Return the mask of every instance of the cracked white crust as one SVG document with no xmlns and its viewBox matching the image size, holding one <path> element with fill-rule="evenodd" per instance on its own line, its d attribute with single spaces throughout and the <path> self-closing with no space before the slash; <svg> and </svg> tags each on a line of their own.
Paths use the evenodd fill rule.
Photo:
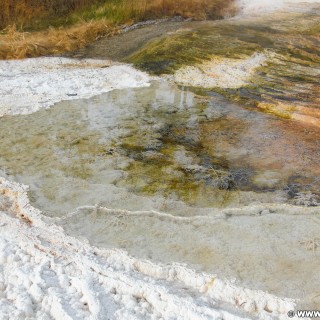
<svg viewBox="0 0 320 320">
<path fill-rule="evenodd" d="M 82 60 L 62 58 L 48 58 L 37 58 L 20 60 L 0 61 L 0 117 L 5 115 L 28 114 L 35 112 L 43 108 L 47 108 L 60 101 L 75 99 L 87 98 L 116 89 L 131 88 L 144 86 L 148 86 L 151 78 L 145 73 L 137 70 L 129 65 L 116 63 L 106 60 Z"/>
<path fill-rule="evenodd" d="M 54 224 L 54 220 L 43 216 L 40 211 L 32 207 L 29 203 L 26 186 L 0 178 L 0 231 L 0 319 L 193 319 L 250 319 L 258 316 L 259 319 L 274 319 L 285 318 L 286 313 L 294 307 L 294 301 L 280 298 L 260 291 L 255 291 L 239 287 L 229 281 L 220 279 L 213 275 L 196 273 L 185 266 L 177 264 L 166 265 L 156 264 L 149 261 L 136 259 L 119 250 L 102 250 L 89 245 L 65 234 L 62 228 Z"/>
</svg>

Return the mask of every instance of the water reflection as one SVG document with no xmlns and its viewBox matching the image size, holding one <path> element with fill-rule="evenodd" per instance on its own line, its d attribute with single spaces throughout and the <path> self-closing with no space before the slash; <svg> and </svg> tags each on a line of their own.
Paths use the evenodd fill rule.
<svg viewBox="0 0 320 320">
<path fill-rule="evenodd" d="M 149 42 L 126 59 L 138 67 L 157 74 L 173 73 L 182 67 L 200 65 L 199 77 L 203 74 L 210 73 L 202 63 L 212 59 L 218 60 L 227 58 L 238 59 L 246 59 L 260 53 L 267 57 L 267 62 L 257 68 L 251 78 L 238 89 L 226 89 L 221 81 L 217 81 L 214 90 L 245 105 L 251 105 L 258 109 L 281 117 L 297 119 L 320 126 L 319 95 L 319 80 L 320 74 L 319 61 L 319 26 L 320 4 L 300 4 L 298 9 L 264 15 L 256 17 L 243 17 L 218 21 L 194 22 L 182 25 L 185 26 L 177 31 Z M 194 85 L 203 82 L 194 80 Z M 237 76 L 235 71 L 233 76 Z"/>
<path fill-rule="evenodd" d="M 119 90 L 87 100 L 63 102 L 48 110 L 44 110 L 32 115 L 2 118 L 0 130 L 1 142 L 0 166 L 14 178 L 31 186 L 32 202 L 50 215 L 60 215 L 73 210 L 78 206 L 102 203 L 108 207 L 130 209 L 147 209 L 166 210 L 171 206 L 173 212 L 187 212 L 186 208 L 192 206 L 207 208 L 214 207 L 240 206 L 260 202 L 286 202 L 310 206 L 319 204 L 319 128 L 303 126 L 296 122 L 278 118 L 244 109 L 215 93 L 199 96 L 184 88 L 179 88 L 165 81 L 154 82 L 150 88 Z"/>
</svg>

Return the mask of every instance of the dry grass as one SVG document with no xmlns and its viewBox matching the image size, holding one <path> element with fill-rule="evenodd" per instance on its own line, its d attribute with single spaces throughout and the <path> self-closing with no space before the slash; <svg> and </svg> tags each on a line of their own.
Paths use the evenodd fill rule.
<svg viewBox="0 0 320 320">
<path fill-rule="evenodd" d="M 114 34 L 119 24 L 131 23 L 148 19 L 167 17 L 178 15 L 198 19 L 218 18 L 223 16 L 231 7 L 233 0 L 104 0 L 18 0 L 0 0 L 0 29 L 4 28 L 0 34 L 0 59 L 18 59 L 60 53 L 78 49 L 102 36 Z M 25 32 L 25 30 L 37 30 L 42 29 L 41 31 Z"/>
<path fill-rule="evenodd" d="M 235 1 L 231 0 L 120 0 L 116 1 L 108 1 L 101 5 L 94 7 L 90 10 L 84 13 L 83 17 L 86 18 L 107 17 L 113 20 L 118 21 L 125 22 L 131 19 L 136 20 L 144 20 L 179 15 L 185 17 L 191 17 L 197 19 L 219 18 L 225 14 L 227 10 L 230 10 L 231 4 Z"/>
<path fill-rule="evenodd" d="M 224 14 L 225 9 L 229 7 L 233 0 L 0 0 L 0 30 L 11 24 L 15 24 L 21 29 L 31 27 L 37 27 L 46 26 L 48 22 L 54 23 L 73 22 L 79 18 L 79 14 L 83 18 L 95 19 L 100 18 L 110 18 L 115 21 L 124 21 L 130 19 L 144 19 L 161 17 L 166 16 L 180 15 L 186 17 L 192 17 L 200 19 L 215 18 Z M 75 14 L 70 20 L 70 15 Z"/>
<path fill-rule="evenodd" d="M 63 16 L 80 9 L 90 6 L 95 3 L 101 2 L 101 0 L 0 0 L 0 29 L 4 28 L 10 24 L 15 24 L 22 28 L 31 23 L 32 25 L 41 20 L 49 20 L 55 17 Z"/>
<path fill-rule="evenodd" d="M 29 32 L 18 32 L 14 26 L 8 27 L 5 33 L 0 36 L 0 59 L 21 59 L 27 57 L 34 57 L 61 53 L 68 51 L 76 50 L 82 47 L 104 35 L 110 35 L 116 33 L 116 29 L 103 21 L 97 21 L 95 22 L 88 22 L 73 26 L 74 27 L 57 29 L 51 28 L 45 31 L 28 33 Z"/>
<path fill-rule="evenodd" d="M 160 12 L 161 15 L 169 16 L 176 15 L 180 15 L 184 17 L 189 17 L 197 19 L 211 19 L 220 18 L 226 14 L 231 8 L 231 4 L 234 2 L 230 0 L 178 0 L 174 1 L 170 0 L 157 0 L 155 1 L 150 1 L 150 3 L 146 9 L 146 14 L 148 15 L 154 16 Z M 161 10 L 158 9 L 161 8 Z"/>
</svg>

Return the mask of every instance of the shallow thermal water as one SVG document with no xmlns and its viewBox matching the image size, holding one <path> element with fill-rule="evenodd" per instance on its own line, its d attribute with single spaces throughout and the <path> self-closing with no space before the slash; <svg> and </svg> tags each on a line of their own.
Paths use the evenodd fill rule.
<svg viewBox="0 0 320 320">
<path fill-rule="evenodd" d="M 179 29 L 159 38 L 155 38 L 124 59 L 132 62 L 138 67 L 157 74 L 166 73 L 175 73 L 177 81 L 182 84 L 201 87 L 209 87 L 218 92 L 245 105 L 253 106 L 260 110 L 288 118 L 294 118 L 320 126 L 319 99 L 320 55 L 319 27 L 320 5 L 316 3 L 308 4 L 305 3 L 285 6 L 286 11 L 278 11 L 271 14 L 263 14 L 247 15 L 227 20 L 185 23 Z M 266 7 L 264 2 L 260 7 Z"/>
<path fill-rule="evenodd" d="M 29 197 L 32 205 L 54 219 L 69 234 L 88 240 L 91 244 L 103 247 L 124 249 L 134 256 L 164 263 L 185 263 L 195 269 L 238 280 L 244 286 L 299 300 L 302 306 L 315 306 L 320 303 L 318 285 L 319 281 L 320 183 L 319 67 L 317 21 L 320 8 L 314 5 L 303 13 L 277 14 L 254 19 L 250 17 L 219 22 L 192 23 L 160 39 L 149 42 L 142 49 L 126 58 L 141 68 L 157 73 L 176 73 L 174 78 L 153 80 L 150 85 L 142 73 L 132 78 L 133 68 L 123 66 L 127 83 L 136 88 L 124 88 L 85 99 L 58 102 L 51 108 L 27 115 L 8 115 L 19 112 L 18 108 L 0 119 L 0 168 L 3 176 L 30 186 Z M 230 65 L 238 69 L 241 79 L 236 79 L 236 88 L 228 86 L 228 79 L 219 87 L 198 88 L 184 68 L 192 66 L 207 76 L 216 77 L 216 70 L 230 72 Z M 121 84 L 120 73 L 116 83 L 108 84 L 108 91 Z M 297 31 L 292 25 L 293 18 L 297 23 Z"/>
<path fill-rule="evenodd" d="M 43 110 L 31 115 L 4 118 L 0 129 L 1 167 L 8 174 L 32 187 L 32 200 L 35 206 L 55 216 L 67 213 L 79 206 L 99 204 L 109 207 L 128 209 L 153 209 L 176 213 L 188 206 L 203 208 L 218 207 L 236 207 L 258 203 L 287 203 L 311 206 L 319 205 L 319 167 L 320 131 L 317 127 L 306 127 L 296 122 L 244 109 L 215 93 L 203 97 L 164 81 L 155 81 L 150 87 L 144 88 L 116 90 L 92 99 L 63 102 L 48 110 Z M 152 196 L 144 203 L 141 199 L 145 196 Z M 126 201 L 119 202 L 122 196 Z"/>
<path fill-rule="evenodd" d="M 0 166 L 7 176 L 29 185 L 31 204 L 51 216 L 62 216 L 74 212 L 57 221 L 71 234 L 89 239 L 93 245 L 122 248 L 138 257 L 164 262 L 176 261 L 189 264 L 197 269 L 239 279 L 249 287 L 262 289 L 278 294 L 313 301 L 314 281 L 309 283 L 311 269 L 316 269 L 319 257 L 308 250 L 308 241 L 317 235 L 320 227 L 314 211 L 277 206 L 282 203 L 315 206 L 319 205 L 319 139 L 319 127 L 304 127 L 299 123 L 243 108 L 214 93 L 201 96 L 160 79 L 146 88 L 116 90 L 87 100 L 67 101 L 59 103 L 50 109 L 27 115 L 4 117 L 0 128 L 1 148 Z M 302 297 L 299 287 L 303 278 L 306 282 L 306 293 Z M 285 277 L 282 272 L 287 264 L 291 265 Z M 156 212 L 165 212 L 173 215 L 160 214 Z M 299 272 L 299 279 L 293 276 Z"/>
</svg>

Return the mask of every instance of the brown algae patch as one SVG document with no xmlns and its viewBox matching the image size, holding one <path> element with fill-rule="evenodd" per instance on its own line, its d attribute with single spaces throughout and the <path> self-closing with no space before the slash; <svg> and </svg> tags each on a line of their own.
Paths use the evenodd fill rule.
<svg viewBox="0 0 320 320">
<path fill-rule="evenodd" d="M 283 118 L 291 119 L 294 111 L 296 110 L 296 107 L 291 105 L 286 105 L 282 103 L 274 104 L 269 103 L 265 103 L 261 102 L 262 103 L 258 103 L 257 107 L 263 111 L 277 116 Z"/>
<path fill-rule="evenodd" d="M 293 119 L 304 123 L 308 125 L 312 125 L 320 127 L 320 109 L 316 108 L 302 106 L 292 105 L 285 104 L 280 102 L 272 103 L 267 103 L 261 102 L 257 104 L 257 108 L 267 113 L 272 114 L 285 119 Z"/>
<path fill-rule="evenodd" d="M 156 195 L 175 200 L 181 200 L 189 205 L 210 207 L 225 206 L 232 202 L 236 188 L 232 185 L 227 185 L 230 178 L 228 170 L 216 170 L 212 168 L 206 168 L 195 163 L 200 162 L 193 153 L 195 150 L 188 152 L 184 149 L 183 145 L 170 145 L 156 152 L 146 152 L 142 155 L 140 160 L 136 160 L 127 168 L 128 172 L 128 178 L 124 181 L 120 181 L 117 185 L 122 186 L 129 185 L 131 190 L 151 196 Z M 234 191 L 230 193 L 230 188 Z"/>
</svg>

